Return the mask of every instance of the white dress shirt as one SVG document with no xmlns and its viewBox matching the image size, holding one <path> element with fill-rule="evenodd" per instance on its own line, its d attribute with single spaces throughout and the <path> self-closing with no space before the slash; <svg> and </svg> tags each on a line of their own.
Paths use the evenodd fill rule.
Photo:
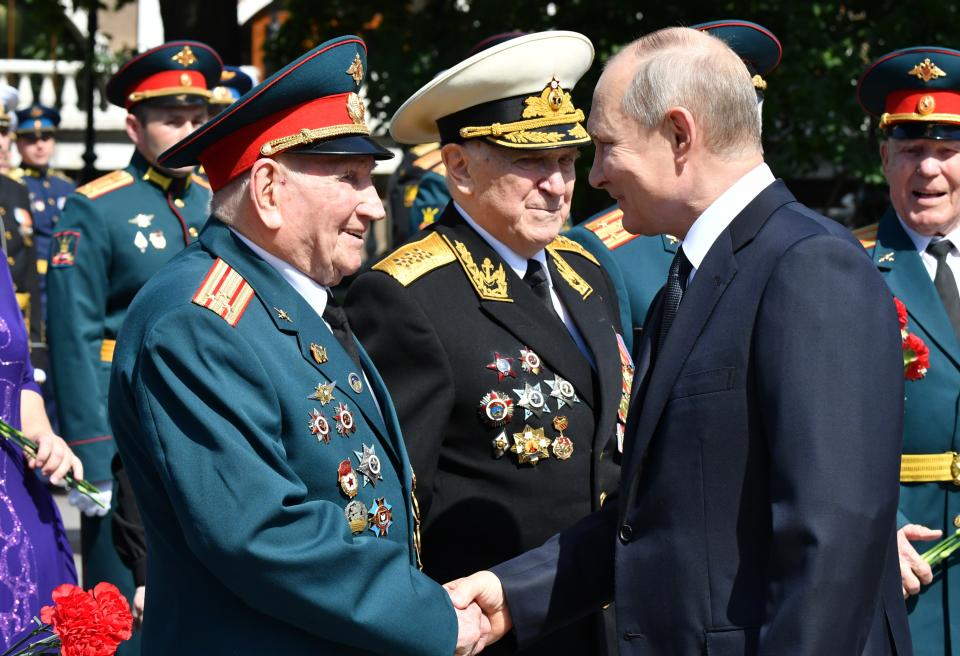
<svg viewBox="0 0 960 656">
<path fill-rule="evenodd" d="M 935 256 L 925 251 L 934 237 L 920 234 L 908 226 L 898 215 L 898 219 L 901 225 L 914 244 L 923 263 L 931 279 L 934 280 L 936 272 L 937 262 Z M 960 289 L 960 252 L 958 248 L 960 244 L 960 225 L 943 237 L 952 241 L 953 246 L 947 255 L 946 261 L 957 282 L 958 289 Z"/>
<path fill-rule="evenodd" d="M 683 252 L 693 267 L 687 282 L 691 282 L 711 247 L 719 236 L 751 201 L 776 180 L 769 167 L 763 162 L 743 176 L 715 200 L 693 223 L 682 242 Z"/>
<path fill-rule="evenodd" d="M 556 293 L 547 262 L 545 250 L 541 249 L 529 259 L 535 260 L 541 264 L 546 275 L 549 287 L 552 304 L 573 339 L 592 367 L 596 369 L 595 362 L 591 351 L 585 342 L 577 327 Z M 470 227 L 474 229 L 481 237 L 504 261 L 516 274 L 520 279 L 524 279 L 527 269 L 527 259 L 520 255 L 498 240 L 473 220 L 466 211 L 458 203 L 454 202 L 455 207 Z"/>
</svg>

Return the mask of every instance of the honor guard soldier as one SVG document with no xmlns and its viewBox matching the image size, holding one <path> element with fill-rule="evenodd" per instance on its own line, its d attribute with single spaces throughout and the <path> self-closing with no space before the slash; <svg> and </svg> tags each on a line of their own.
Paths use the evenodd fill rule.
<svg viewBox="0 0 960 656">
<path fill-rule="evenodd" d="M 252 88 L 254 80 L 238 66 L 224 66 L 220 79 L 219 85 L 213 88 L 210 100 L 210 115 L 214 116 L 230 105 Z"/>
<path fill-rule="evenodd" d="M 898 302 L 903 341 L 905 388 L 904 430 L 898 522 L 901 572 L 916 656 L 960 656 L 960 564 L 957 553 L 932 568 L 917 554 L 929 551 L 937 541 L 960 530 L 960 356 L 960 298 L 957 291 L 960 278 L 960 176 L 960 51 L 939 47 L 915 47 L 889 53 L 873 62 L 860 78 L 856 93 L 861 106 L 878 121 L 883 140 L 879 149 L 884 173 L 889 185 L 891 206 L 877 224 L 856 231 Z"/>
<path fill-rule="evenodd" d="M 23 313 L 30 340 L 32 359 L 36 358 L 35 378 L 42 385 L 46 380 L 44 365 L 46 358 L 44 339 L 36 245 L 34 241 L 33 219 L 30 210 L 30 200 L 27 188 L 5 175 L 0 175 L 0 219 L 3 225 L 2 245 L 10 270 L 19 306 Z M 0 89 L 0 149 L 6 146 L 7 153 L 16 120 L 14 112 L 18 97 L 16 90 L 8 86 Z"/>
<path fill-rule="evenodd" d="M 330 305 L 329 288 L 360 267 L 364 232 L 385 214 L 371 179 L 375 161 L 392 155 L 370 139 L 360 92 L 366 66 L 366 46 L 358 37 L 346 36 L 326 42 L 287 65 L 161 156 L 162 167 L 177 168 L 203 163 L 214 192 L 211 215 L 198 240 L 148 282 L 132 304 L 118 341 L 110 392 L 110 412 L 117 442 L 146 527 L 148 585 L 143 640 L 145 654 L 252 654 L 372 654 L 446 656 L 456 653 L 457 619 L 445 590 L 418 570 L 411 469 L 390 396 L 378 372 L 351 332 L 341 308 Z M 469 619 L 478 624 L 482 615 L 473 607 Z"/>
<path fill-rule="evenodd" d="M 106 411 L 107 383 L 117 334 L 133 297 L 150 277 L 176 253 L 195 239 L 205 219 L 211 193 L 191 167 L 173 168 L 156 164 L 159 154 L 205 122 L 211 87 L 218 83 L 222 65 L 219 57 L 209 46 L 193 41 L 173 41 L 147 51 L 122 66 L 106 85 L 109 102 L 127 109 L 126 130 L 136 149 L 129 166 L 81 186 L 68 199 L 53 237 L 47 281 L 49 314 L 48 333 L 61 432 L 84 462 L 86 475 L 104 491 L 108 507 L 112 458 L 116 450 Z M 99 517 L 83 517 L 81 523 L 85 588 L 107 579 L 131 594 L 130 574 L 118 559 L 111 543 L 109 521 Z"/>
<path fill-rule="evenodd" d="M 557 31 L 522 36 L 484 50 L 442 73 L 407 100 L 391 120 L 391 134 L 401 144 L 439 141 L 452 197 L 441 218 L 357 278 L 348 292 L 346 306 L 352 325 L 391 389 L 417 477 L 417 494 L 423 514 L 423 570 L 439 581 L 449 581 L 523 552 L 600 506 L 617 485 L 623 417 L 633 368 L 620 336 L 615 291 L 594 257 L 577 244 L 557 235 L 569 213 L 579 147 L 590 142 L 583 111 L 575 107 L 569 91 L 593 62 L 593 44 L 580 33 Z M 595 654 L 603 652 L 601 623 L 593 616 L 575 623 L 531 653 Z M 510 652 L 510 644 L 496 646 L 494 653 Z"/>
<path fill-rule="evenodd" d="M 642 331 L 648 308 L 666 278 L 668 269 L 677 251 L 679 240 L 671 235 L 642 236 L 629 233 L 622 225 L 622 211 L 616 205 L 588 219 L 567 233 L 569 238 L 581 244 L 597 258 L 610 276 L 616 288 L 620 306 L 621 321 L 625 329 L 625 340 L 632 353 Z M 739 20 L 722 20 L 690 26 L 723 40 L 741 57 L 751 73 L 758 100 L 758 113 L 761 109 L 767 83 L 764 77 L 773 71 L 779 63 L 782 53 L 780 42 L 768 29 L 751 22 Z"/>
</svg>

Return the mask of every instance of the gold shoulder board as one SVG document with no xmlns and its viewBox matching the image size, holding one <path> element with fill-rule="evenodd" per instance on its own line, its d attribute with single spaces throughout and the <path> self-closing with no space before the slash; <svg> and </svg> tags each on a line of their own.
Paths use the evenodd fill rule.
<svg viewBox="0 0 960 656">
<path fill-rule="evenodd" d="M 594 263 L 595 265 L 600 266 L 598 260 L 588 251 L 578 243 L 564 236 L 560 235 L 547 246 L 554 251 L 567 251 L 576 253 Z"/>
<path fill-rule="evenodd" d="M 869 249 L 875 247 L 878 228 L 878 224 L 876 223 L 870 225 L 864 226 L 851 232 L 861 243 L 865 249 Z"/>
<path fill-rule="evenodd" d="M 584 227 L 594 233 L 609 250 L 614 250 L 640 236 L 628 232 L 623 228 L 622 221 L 623 214 L 621 209 L 616 208 L 584 224 Z"/>
<path fill-rule="evenodd" d="M 118 170 L 100 177 L 88 183 L 77 188 L 76 192 L 89 198 L 93 199 L 115 190 L 129 185 L 134 182 L 134 177 L 128 172 L 124 170 Z"/>
<path fill-rule="evenodd" d="M 254 295 L 252 287 L 234 270 L 219 257 L 211 267 L 197 291 L 191 300 L 195 304 L 213 311 L 234 328 L 238 323 Z"/>
<path fill-rule="evenodd" d="M 211 188 L 209 181 L 204 177 L 195 173 L 191 174 L 191 180 L 195 183 L 204 188 L 210 190 Z"/>
<path fill-rule="evenodd" d="M 456 260 L 455 256 L 447 245 L 442 236 L 435 232 L 431 232 L 428 236 L 420 240 L 405 244 L 373 266 L 372 269 L 384 272 L 392 277 L 405 287 L 431 271 Z"/>
<path fill-rule="evenodd" d="M 23 177 L 25 173 L 24 169 L 20 167 L 17 167 L 10 170 L 6 175 L 10 178 L 18 182 L 23 183 Z"/>
</svg>

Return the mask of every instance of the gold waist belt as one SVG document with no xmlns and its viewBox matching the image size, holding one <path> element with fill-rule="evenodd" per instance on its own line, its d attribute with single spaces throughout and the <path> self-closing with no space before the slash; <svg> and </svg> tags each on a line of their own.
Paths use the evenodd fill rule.
<svg viewBox="0 0 960 656">
<path fill-rule="evenodd" d="M 100 359 L 104 362 L 112 362 L 115 348 L 116 346 L 116 341 L 112 339 L 104 339 L 101 344 L 100 353 Z"/>
<path fill-rule="evenodd" d="M 960 486 L 960 455 L 956 452 L 948 452 L 942 454 L 902 455 L 900 478 L 900 482 L 951 482 Z"/>
</svg>

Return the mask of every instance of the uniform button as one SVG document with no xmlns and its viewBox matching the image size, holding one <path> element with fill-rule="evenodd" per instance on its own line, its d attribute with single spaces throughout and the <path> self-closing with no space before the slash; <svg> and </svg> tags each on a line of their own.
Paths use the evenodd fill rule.
<svg viewBox="0 0 960 656">
<path fill-rule="evenodd" d="M 633 533 L 633 528 L 628 524 L 623 524 L 620 529 L 619 536 L 622 542 L 626 543 L 630 541 L 632 537 Z"/>
<path fill-rule="evenodd" d="M 51 198 L 49 199 L 48 200 L 48 204 L 52 206 L 53 205 L 56 203 L 55 199 Z"/>
<path fill-rule="evenodd" d="M 174 205 L 179 208 L 183 208 L 185 204 L 183 200 L 178 198 L 174 200 Z"/>
<path fill-rule="evenodd" d="M 5 236 L 7 240 L 13 239 L 12 238 L 12 232 L 10 231 L 5 231 Z"/>
<path fill-rule="evenodd" d="M 960 514 L 958 514 L 954 519 L 953 524 L 954 522 L 954 526 L 960 529 Z"/>
<path fill-rule="evenodd" d="M 15 264 L 15 261 L 13 257 L 8 257 L 7 260 L 9 265 L 12 266 Z"/>
<path fill-rule="evenodd" d="M 600 495 L 599 496 L 599 503 L 601 507 L 602 507 L 604 503 L 607 498 L 608 494 L 606 491 L 601 491 Z"/>
</svg>

